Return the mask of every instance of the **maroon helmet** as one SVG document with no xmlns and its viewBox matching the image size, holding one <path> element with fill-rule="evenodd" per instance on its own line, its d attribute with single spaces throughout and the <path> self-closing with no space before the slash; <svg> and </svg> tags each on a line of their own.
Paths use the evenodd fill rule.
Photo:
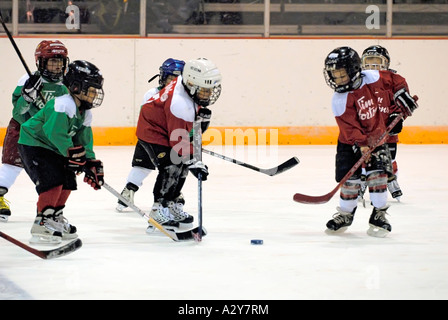
<svg viewBox="0 0 448 320">
<path fill-rule="evenodd" d="M 44 40 L 39 43 L 35 51 L 35 57 L 36 65 L 41 75 L 47 79 L 53 82 L 61 81 L 66 70 L 68 62 L 68 51 L 65 45 L 61 42 L 57 40 L 54 41 L 50 40 Z M 57 71 L 53 70 L 49 70 L 48 59 L 62 59 L 62 66 Z"/>
</svg>

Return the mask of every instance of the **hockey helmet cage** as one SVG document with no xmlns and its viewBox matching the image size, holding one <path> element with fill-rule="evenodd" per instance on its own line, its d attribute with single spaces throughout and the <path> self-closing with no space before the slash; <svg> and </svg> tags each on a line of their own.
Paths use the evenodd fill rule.
<svg viewBox="0 0 448 320">
<path fill-rule="evenodd" d="M 222 76 L 219 70 L 213 62 L 204 58 L 199 58 L 197 59 L 188 61 L 185 65 L 182 75 L 183 84 L 190 97 L 199 105 L 206 107 L 215 103 L 221 94 L 221 88 Z M 205 96 L 202 92 L 208 92 Z"/>
<path fill-rule="evenodd" d="M 359 87 L 362 81 L 361 68 L 361 60 L 357 52 L 351 48 L 346 46 L 344 47 L 338 47 L 329 53 L 325 60 L 324 75 L 327 85 L 339 93 L 350 91 Z M 348 81 L 342 84 L 338 84 L 333 73 L 335 70 L 344 69 L 348 77 Z"/>
<path fill-rule="evenodd" d="M 100 106 L 104 98 L 103 84 L 104 80 L 100 70 L 93 64 L 84 60 L 76 60 L 69 64 L 67 73 L 64 78 L 64 85 L 68 88 L 71 93 L 77 95 L 82 93 L 84 98 L 80 98 L 83 109 L 88 109 L 98 107 Z M 93 87 L 94 91 L 94 98 L 91 92 Z"/>
<path fill-rule="evenodd" d="M 362 60 L 362 70 L 388 70 L 390 65 L 390 56 L 387 49 L 379 45 L 372 45 L 365 49 L 363 52 L 361 60 Z"/>
<path fill-rule="evenodd" d="M 41 75 L 50 81 L 55 82 L 63 80 L 63 76 L 66 72 L 68 61 L 68 51 L 65 45 L 61 42 L 57 40 L 54 41 L 50 40 L 43 40 L 37 45 L 35 52 L 35 59 L 36 65 Z M 49 59 L 58 59 L 62 59 L 62 67 L 60 72 L 52 72 L 48 70 L 48 63 Z"/>
</svg>

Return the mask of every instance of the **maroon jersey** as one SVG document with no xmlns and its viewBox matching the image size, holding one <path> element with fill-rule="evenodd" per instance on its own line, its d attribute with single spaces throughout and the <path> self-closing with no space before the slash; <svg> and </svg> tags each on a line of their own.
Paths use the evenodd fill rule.
<svg viewBox="0 0 448 320">
<path fill-rule="evenodd" d="M 332 109 L 339 128 L 339 135 L 338 140 L 342 143 L 352 145 L 367 146 L 371 138 L 376 139 L 386 130 L 389 113 L 400 112 L 400 108 L 394 105 L 393 94 L 404 86 L 408 91 L 408 87 L 405 79 L 399 75 L 389 71 L 367 70 L 362 72 L 362 85 L 356 90 L 343 93 L 334 93 L 332 101 Z"/>
<path fill-rule="evenodd" d="M 139 139 L 152 144 L 156 144 L 171 147 L 180 155 L 186 155 L 193 154 L 192 144 L 190 142 L 189 134 L 192 129 L 198 107 L 186 92 L 182 83 L 182 77 L 180 75 L 172 81 L 158 93 L 151 97 L 141 108 L 137 125 L 136 135 Z"/>
</svg>

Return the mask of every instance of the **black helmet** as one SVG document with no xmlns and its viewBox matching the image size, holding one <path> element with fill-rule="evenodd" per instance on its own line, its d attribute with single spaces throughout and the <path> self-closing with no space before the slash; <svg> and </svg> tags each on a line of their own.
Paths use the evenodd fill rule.
<svg viewBox="0 0 448 320">
<path fill-rule="evenodd" d="M 324 74 L 326 82 L 331 88 L 340 93 L 350 91 L 359 87 L 361 83 L 361 60 L 357 52 L 353 49 L 349 47 L 345 46 L 346 47 L 339 47 L 335 49 L 329 53 L 325 60 Z M 338 85 L 335 80 L 333 72 L 338 69 L 345 69 L 346 72 L 350 80 L 346 83 Z"/>
<path fill-rule="evenodd" d="M 386 48 L 383 47 L 379 45 L 372 45 L 367 48 L 363 51 L 362 58 L 362 69 L 365 70 L 387 70 L 389 69 L 390 61 L 390 56 Z M 376 63 L 372 63 L 366 59 L 371 58 L 373 58 L 371 57 L 376 57 L 381 59 L 381 63 L 380 64 Z"/>
<path fill-rule="evenodd" d="M 78 95 L 79 94 L 83 94 L 87 100 L 81 98 L 82 108 L 87 109 L 100 106 L 104 98 L 103 83 L 104 79 L 99 69 L 90 62 L 82 60 L 76 60 L 69 64 L 67 73 L 64 77 L 64 84 L 72 94 Z M 93 88 L 97 91 L 92 101 L 88 101 L 88 94 L 89 88 Z"/>
</svg>

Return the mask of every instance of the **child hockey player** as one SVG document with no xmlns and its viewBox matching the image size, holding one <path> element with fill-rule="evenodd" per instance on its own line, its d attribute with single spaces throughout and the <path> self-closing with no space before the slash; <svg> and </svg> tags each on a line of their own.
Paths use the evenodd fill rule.
<svg viewBox="0 0 448 320">
<path fill-rule="evenodd" d="M 127 183 L 122 192 L 121 195 L 132 204 L 134 204 L 134 195 L 142 185 L 144 180 L 149 174 L 155 168 L 148 155 L 144 150 L 139 141 L 137 141 L 132 161 L 132 168 L 127 177 Z M 159 73 L 150 79 L 148 82 L 150 82 L 158 76 L 159 78 L 159 86 L 149 90 L 144 94 L 142 105 L 161 90 L 170 82 L 182 73 L 185 61 L 169 58 L 163 62 L 159 69 Z M 121 212 L 128 206 L 118 199 L 118 204 L 115 210 Z M 180 195 L 179 199 L 176 199 L 175 203 L 182 203 L 182 195 Z"/>
<path fill-rule="evenodd" d="M 17 142 L 19 138 L 20 126 L 27 120 L 35 114 L 44 106 L 45 102 L 62 95 L 68 93 L 67 89 L 62 83 L 64 73 L 65 73 L 68 61 L 68 51 L 64 44 L 59 41 L 50 41 L 44 40 L 39 43 L 35 51 L 35 60 L 38 71 L 30 76 L 27 74 L 20 79 L 17 86 L 12 95 L 12 101 L 13 105 L 12 118 L 9 122 L 3 144 L 2 165 L 0 168 L 0 221 L 7 222 L 11 214 L 9 203 L 4 197 L 22 171 L 23 165 L 18 151 Z M 46 101 L 41 100 L 41 94 Z"/>
<path fill-rule="evenodd" d="M 77 188 L 76 175 L 85 172 L 84 181 L 90 185 L 96 190 L 100 189 L 104 180 L 103 163 L 95 158 L 91 125 L 92 113 L 90 109 L 100 106 L 103 100 L 103 78 L 99 69 L 90 62 L 78 60 L 69 64 L 67 73 L 64 77 L 64 83 L 70 93 L 48 101 L 42 109 L 20 127 L 19 149 L 26 172 L 34 183 L 38 194 L 37 209 L 37 215 L 31 230 L 31 243 L 42 243 L 57 244 L 63 240 L 77 238 L 77 228 L 70 224 L 63 214 L 63 210 L 71 192 Z"/>
<path fill-rule="evenodd" d="M 390 64 L 390 57 L 389 53 L 387 49 L 379 45 L 372 45 L 364 50 L 361 58 L 363 70 L 388 70 L 392 72 L 396 73 L 396 71 L 389 68 Z M 390 136 L 387 142 L 388 146 L 392 157 L 393 177 L 388 181 L 387 186 L 392 198 L 396 199 L 400 202 L 400 198 L 403 194 L 397 180 L 398 176 L 398 166 L 396 160 L 398 136 L 399 135 L 395 134 Z M 363 181 L 360 193 L 360 197 L 363 198 L 366 186 L 365 183 L 365 179 L 361 178 Z M 385 114 L 387 119 L 388 115 Z M 365 175 L 365 172 L 362 173 Z"/>
<path fill-rule="evenodd" d="M 215 103 L 220 96 L 221 88 L 221 73 L 212 61 L 202 58 L 188 61 L 185 65 L 182 74 L 171 82 L 157 94 L 149 99 L 141 108 L 137 126 L 137 136 L 141 144 L 158 170 L 158 175 L 153 189 L 154 201 L 150 214 L 158 223 L 174 230 L 179 227 L 179 221 L 186 222 L 186 214 L 183 210 L 183 205 L 178 205 L 175 201 L 179 197 L 189 170 L 197 177 L 200 173 L 203 181 L 207 180 L 208 168 L 200 161 L 195 161 L 193 157 L 193 147 L 190 141 L 190 133 L 193 127 L 193 122 L 198 118 L 208 123 L 212 113 L 207 107 Z M 194 221 L 190 215 L 189 222 Z"/>
<path fill-rule="evenodd" d="M 386 131 L 387 124 L 383 119 L 382 111 L 389 114 L 389 124 L 400 112 L 407 116 L 411 116 L 413 111 L 418 107 L 414 99 L 410 96 L 406 80 L 398 74 L 388 71 L 369 70 L 361 71 L 361 60 L 357 52 L 349 47 L 339 47 L 330 52 L 325 60 L 324 74 L 327 84 L 335 91 L 332 101 L 332 108 L 339 130 L 336 158 L 336 182 L 340 181 L 360 158 L 362 154 L 368 151 L 371 143 L 376 141 L 382 133 Z M 383 143 L 375 148 L 365 163 L 367 179 L 367 185 L 374 208 L 369 220 L 369 228 L 367 232 L 370 236 L 385 237 L 391 230 L 391 225 L 386 218 L 387 208 L 387 183 L 388 177 L 393 175 L 391 161 L 391 157 L 387 144 Z M 357 199 L 360 186 L 361 167 L 343 184 L 340 191 L 340 204 L 334 217 L 326 223 L 328 233 L 345 231 L 352 223 L 357 206 Z M 391 133 L 396 134 L 401 131 L 402 121 L 393 128 Z"/>
</svg>

